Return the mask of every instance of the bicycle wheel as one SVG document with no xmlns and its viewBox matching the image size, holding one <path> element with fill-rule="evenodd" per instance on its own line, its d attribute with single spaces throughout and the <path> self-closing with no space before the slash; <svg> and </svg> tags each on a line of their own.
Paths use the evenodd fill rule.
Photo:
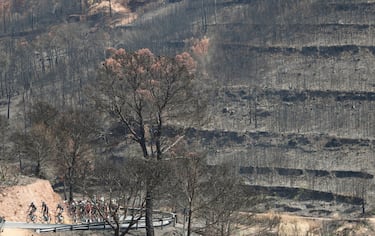
<svg viewBox="0 0 375 236">
<path fill-rule="evenodd" d="M 29 222 L 35 223 L 36 217 L 35 215 L 29 214 L 28 214 L 26 218 L 26 223 L 31 223 Z"/>
</svg>

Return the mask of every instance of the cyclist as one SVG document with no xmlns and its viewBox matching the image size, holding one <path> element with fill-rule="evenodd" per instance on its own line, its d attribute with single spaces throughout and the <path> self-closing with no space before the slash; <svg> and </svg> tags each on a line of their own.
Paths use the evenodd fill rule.
<svg viewBox="0 0 375 236">
<path fill-rule="evenodd" d="M 59 203 L 57 206 L 56 211 L 56 221 L 57 223 L 61 223 L 63 221 L 63 217 L 62 214 L 64 210 L 63 206 Z"/>
<path fill-rule="evenodd" d="M 77 210 L 78 212 L 77 204 L 75 200 L 74 200 L 70 203 L 69 208 L 69 213 L 72 218 L 73 218 L 73 222 L 76 223 L 77 223 Z"/>
<path fill-rule="evenodd" d="M 49 209 L 47 205 L 43 200 L 42 203 L 42 209 L 41 209 L 43 220 L 47 222 L 49 221 Z"/>
<path fill-rule="evenodd" d="M 37 208 L 33 202 L 31 202 L 30 206 L 29 204 L 28 213 L 28 219 L 34 222 L 35 220 L 35 213 L 37 209 Z"/>
</svg>

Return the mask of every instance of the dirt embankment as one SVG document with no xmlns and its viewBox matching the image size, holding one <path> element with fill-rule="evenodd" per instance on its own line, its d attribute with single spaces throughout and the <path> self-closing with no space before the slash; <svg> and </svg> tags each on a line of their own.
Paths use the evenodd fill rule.
<svg viewBox="0 0 375 236">
<path fill-rule="evenodd" d="M 36 213 L 39 218 L 41 215 L 41 205 L 43 200 L 46 203 L 52 216 L 55 214 L 56 207 L 58 203 L 63 203 L 63 201 L 59 195 L 53 191 L 50 182 L 46 180 L 27 178 L 26 177 L 21 180 L 19 185 L 10 187 L 0 187 L 0 216 L 4 216 L 7 221 L 24 222 L 26 219 L 28 207 L 32 201 L 37 206 L 37 211 Z"/>
<path fill-rule="evenodd" d="M 56 207 L 58 203 L 63 203 L 63 199 L 58 194 L 54 192 L 49 181 L 33 178 L 23 177 L 18 180 L 19 185 L 8 187 L 0 187 L 0 216 L 4 217 L 6 221 L 21 222 L 25 222 L 26 220 L 28 207 L 33 201 L 37 208 L 36 214 L 39 220 L 41 215 L 41 204 L 43 200 L 49 208 L 52 218 L 55 214 Z M 13 235 L 24 236 L 35 235 L 35 232 L 25 230 L 5 229 L 1 236 L 9 236 Z M 64 219 L 68 219 L 66 215 Z"/>
</svg>

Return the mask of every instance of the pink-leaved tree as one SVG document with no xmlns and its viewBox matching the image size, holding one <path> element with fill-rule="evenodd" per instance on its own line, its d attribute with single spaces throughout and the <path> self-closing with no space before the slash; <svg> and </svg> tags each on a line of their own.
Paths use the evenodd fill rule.
<svg viewBox="0 0 375 236">
<path fill-rule="evenodd" d="M 190 55 L 185 52 L 174 57 L 156 56 L 148 49 L 140 49 L 134 52 L 128 52 L 123 49 L 109 49 L 110 56 L 104 61 L 98 78 L 100 93 L 97 105 L 105 109 L 125 127 L 130 137 L 139 145 L 141 152 L 140 157 L 145 161 L 145 168 L 150 168 L 150 174 L 146 180 L 146 230 L 148 236 L 154 236 L 152 220 L 154 189 L 160 182 L 162 175 L 159 168 L 152 168 L 160 165 L 164 161 L 168 161 L 164 157 L 167 151 L 181 136 L 166 135 L 166 127 L 179 127 L 180 131 L 182 127 L 190 126 L 192 121 L 201 122 L 205 104 L 201 91 L 197 88 L 195 77 L 196 63 Z"/>
</svg>

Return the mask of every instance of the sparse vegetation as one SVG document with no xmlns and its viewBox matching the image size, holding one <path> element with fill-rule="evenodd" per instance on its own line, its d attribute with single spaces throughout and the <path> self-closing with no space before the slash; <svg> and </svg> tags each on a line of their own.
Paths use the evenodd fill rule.
<svg viewBox="0 0 375 236">
<path fill-rule="evenodd" d="M 71 201 L 77 194 L 90 195 L 93 188 L 110 186 L 118 194 L 135 199 L 124 186 L 131 180 L 122 178 L 120 169 L 110 185 L 107 181 L 111 172 L 103 167 L 103 160 L 123 166 L 127 173 L 142 169 L 151 172 L 142 176 L 142 187 L 137 190 L 145 204 L 150 219 L 153 207 L 181 204 L 176 210 L 190 209 L 188 232 L 198 231 L 202 234 L 230 235 L 237 227 L 239 209 L 259 212 L 271 210 L 318 217 L 359 218 L 373 212 L 375 163 L 373 158 L 375 130 L 374 119 L 375 100 L 374 39 L 375 3 L 371 1 L 273 0 L 236 1 L 232 0 L 111 0 L 53 1 L 20 0 L 14 1 L 2 0 L 0 5 L 0 179 L 3 185 L 12 185 L 19 174 L 54 180 L 58 175 L 63 181 L 63 197 Z M 371 225 L 334 221 L 309 228 L 306 232 L 326 235 L 360 233 Z M 241 177 L 247 192 L 257 204 L 236 205 L 236 199 L 228 196 L 239 190 L 224 180 L 230 177 Z M 298 222 L 281 223 L 277 218 L 259 224 L 259 232 L 273 234 L 282 226 L 289 233 L 303 230 Z M 171 186 L 166 186 L 163 168 L 168 168 L 180 197 L 171 200 Z M 129 169 L 134 156 L 146 163 L 142 168 Z M 199 163 L 190 155 L 200 150 L 206 156 Z M 224 175 L 216 178 L 209 166 L 216 166 Z M 211 207 L 202 207 L 202 201 L 216 198 Z M 188 172 L 172 170 L 171 162 L 180 168 L 185 167 Z M 233 163 L 228 173 L 222 163 Z M 193 171 L 199 169 L 199 176 L 190 176 Z M 181 152 L 182 143 L 189 152 Z M 153 231 L 149 222 L 148 236 Z M 97 116 L 96 110 L 107 112 Z"/>
</svg>

